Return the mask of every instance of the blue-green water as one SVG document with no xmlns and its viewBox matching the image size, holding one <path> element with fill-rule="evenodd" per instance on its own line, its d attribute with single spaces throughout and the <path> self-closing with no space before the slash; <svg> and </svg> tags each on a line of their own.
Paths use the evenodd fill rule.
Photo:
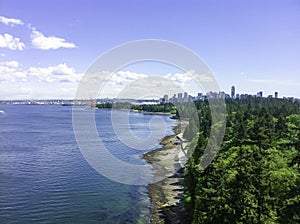
<svg viewBox="0 0 300 224">
<path fill-rule="evenodd" d="M 76 143 L 72 126 L 72 107 L 68 107 L 44 105 L 0 105 L 0 121 L 0 223 L 123 223 L 148 223 L 150 218 L 150 204 L 146 186 L 132 186 L 114 182 L 100 175 L 84 160 Z M 114 155 L 127 162 L 138 163 L 146 163 L 138 156 L 145 152 L 133 150 L 122 144 L 114 133 L 110 119 L 110 111 L 106 110 L 95 111 L 98 132 L 102 134 L 102 139 Z M 142 136 L 147 136 L 149 132 L 149 121 L 153 115 L 145 115 L 138 113 L 130 113 L 130 121 L 134 130 Z M 159 116 L 167 122 L 167 133 L 171 134 L 175 121 L 170 120 L 167 116 Z M 84 108 L 79 108 L 84 112 Z"/>
</svg>

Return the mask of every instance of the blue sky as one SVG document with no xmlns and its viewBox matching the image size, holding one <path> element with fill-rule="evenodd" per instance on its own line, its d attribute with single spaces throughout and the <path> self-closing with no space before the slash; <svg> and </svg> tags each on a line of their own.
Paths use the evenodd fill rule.
<svg viewBox="0 0 300 224">
<path fill-rule="evenodd" d="M 190 1 L 158 0 L 147 1 L 135 0 L 120 1 L 62 0 L 40 1 L 34 0 L 0 0 L 0 99 L 69 98 L 73 98 L 80 78 L 92 62 L 100 55 L 114 47 L 127 42 L 142 39 L 159 39 L 173 41 L 185 46 L 194 51 L 206 62 L 213 72 L 222 90 L 229 93 L 231 85 L 236 85 L 237 92 L 254 94 L 259 91 L 263 91 L 265 95 L 272 94 L 277 90 L 280 96 L 292 96 L 300 98 L 300 0 L 227 0 L 223 1 L 211 0 Z M 159 75 L 164 76 L 170 73 L 180 73 L 176 69 L 164 66 L 150 66 L 144 65 L 128 67 L 126 73 L 121 73 L 117 76 L 125 82 L 128 77 L 137 79 L 146 75 Z M 114 96 L 117 90 L 111 82 L 110 92 L 106 92 L 101 96 Z"/>
</svg>

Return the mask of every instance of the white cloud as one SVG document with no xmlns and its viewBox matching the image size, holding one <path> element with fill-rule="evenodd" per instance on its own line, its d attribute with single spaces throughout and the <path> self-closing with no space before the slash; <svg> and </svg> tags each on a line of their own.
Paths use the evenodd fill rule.
<svg viewBox="0 0 300 224">
<path fill-rule="evenodd" d="M 24 24 L 22 20 L 13 18 L 9 18 L 1 16 L 0 17 L 0 22 L 6 25 L 14 26 L 15 25 L 22 25 Z"/>
<path fill-rule="evenodd" d="M 178 85 L 182 87 L 185 91 L 192 95 L 196 95 L 200 92 L 216 91 L 220 91 L 214 80 L 212 74 L 206 73 L 208 74 L 199 74 L 197 73 L 193 70 L 189 70 L 188 72 L 182 73 L 168 74 L 164 76 L 166 78 L 173 81 Z"/>
<path fill-rule="evenodd" d="M 136 73 L 128 71 L 118 71 L 118 72 L 112 75 L 112 77 L 110 77 L 108 83 L 114 85 L 124 85 L 128 84 L 133 81 L 143 78 L 147 77 L 148 75 L 143 74 L 139 73 Z"/>
<path fill-rule="evenodd" d="M 1 94 L 0 92 L 0 99 L 8 100 L 13 99 L 32 99 L 31 94 L 30 94 L 32 90 L 30 87 L 24 87 L 24 84 L 18 84 L 14 83 L 12 84 L 8 83 L 2 84 L 1 83 L 0 81 Z"/>
<path fill-rule="evenodd" d="M 172 74 L 170 73 L 164 76 L 166 78 L 174 81 L 179 83 L 178 84 L 186 83 L 184 84 L 186 84 L 190 82 L 195 82 L 196 80 L 202 82 L 212 82 L 213 80 L 211 76 L 207 74 L 197 74 L 195 71 L 191 70 L 184 73 L 178 73 Z"/>
<path fill-rule="evenodd" d="M 0 62 L 0 83 L 9 83 L 22 82 L 26 81 L 26 72 L 21 69 L 23 68 L 20 68 L 20 64 L 16 61 L 10 61 L 6 62 Z"/>
<path fill-rule="evenodd" d="M 49 83 L 58 82 L 77 82 L 81 79 L 82 75 L 80 74 L 75 73 L 75 71 L 73 67 L 69 67 L 64 63 L 56 66 L 42 67 L 30 67 L 27 71 L 29 76 L 33 77 L 40 82 L 45 82 Z"/>
<path fill-rule="evenodd" d="M 54 66 L 44 67 L 35 67 L 33 66 L 26 69 L 21 66 L 19 62 L 15 61 L 9 61 L 5 62 L 0 62 L 0 82 L 28 82 L 26 81 L 41 83 L 53 83 L 68 82 L 72 83 L 77 82 L 81 79 L 82 75 L 75 72 L 74 68 L 68 67 L 65 63 Z"/>
<path fill-rule="evenodd" d="M 198 92 L 202 92 L 202 88 L 196 80 L 197 79 L 204 83 L 210 83 L 213 81 L 211 77 L 205 74 L 199 75 L 192 71 L 181 73 L 169 74 L 162 76 L 154 76 L 146 74 L 141 73 L 137 73 L 130 71 L 119 71 L 111 75 L 107 72 L 98 73 L 98 76 L 95 74 L 87 81 L 86 92 L 94 88 L 99 88 L 101 84 L 104 84 L 98 97 L 130 97 L 134 98 L 155 96 L 156 98 L 168 94 L 169 96 L 173 96 L 173 94 L 180 92 L 188 92 L 193 95 L 197 94 Z"/>
<path fill-rule="evenodd" d="M 173 81 L 160 76 L 146 76 L 148 77 L 143 77 L 132 82 L 124 86 L 122 87 L 124 88 L 119 88 L 118 94 L 118 98 L 133 98 L 138 99 L 155 98 L 159 98 L 166 94 L 170 95 L 171 96 L 175 93 L 180 92 L 184 92 L 183 88 Z"/>
<path fill-rule="evenodd" d="M 191 81 L 192 79 L 191 75 L 188 73 L 178 73 L 172 74 L 170 73 L 164 76 L 164 77 L 171 80 L 175 81 L 179 83 Z"/>
<path fill-rule="evenodd" d="M 99 72 L 90 73 L 86 74 L 81 81 L 82 87 L 82 91 L 78 93 L 77 97 L 82 98 L 89 98 L 97 96 L 101 98 L 106 97 L 117 97 L 119 92 L 128 86 L 135 81 L 149 76 L 145 74 L 126 71 L 111 72 L 107 71 L 97 71 Z"/>
<path fill-rule="evenodd" d="M 200 84 L 203 83 L 210 83 L 214 82 L 214 81 L 211 75 L 203 74 L 199 75 L 194 77 L 201 82 L 200 83 Z"/>
<path fill-rule="evenodd" d="M 82 74 L 76 73 L 75 69 L 66 65 L 65 63 L 59 64 L 55 66 L 43 67 L 36 67 L 32 66 L 28 68 L 24 68 L 19 62 L 15 61 L 7 61 L 5 62 L 0 62 L 0 99 L 34 99 L 45 98 L 43 99 L 52 98 L 73 98 L 77 87 L 78 83 L 82 76 Z"/>
<path fill-rule="evenodd" d="M 85 83 L 88 85 L 100 85 L 105 84 L 103 85 L 118 86 L 123 86 L 128 84 L 138 79 L 140 79 L 148 76 L 148 75 L 140 73 L 136 73 L 128 71 L 120 71 L 113 73 L 114 72 L 104 71 L 100 71 L 102 72 L 90 73 L 85 75 L 81 82 Z"/>
<path fill-rule="evenodd" d="M 54 49 L 65 48 L 74 48 L 76 47 L 74 43 L 66 42 L 65 39 L 52 36 L 47 37 L 43 34 L 35 29 L 36 28 L 31 27 L 32 31 L 31 36 L 31 43 L 33 47 L 34 48 L 44 50 Z"/>
<path fill-rule="evenodd" d="M 46 36 L 42 33 L 36 30 L 37 29 L 30 24 L 29 25 L 28 23 L 27 28 L 31 30 L 31 46 L 34 48 L 44 50 L 54 49 L 65 48 L 75 48 L 76 46 L 74 43 L 68 42 L 65 39 L 53 36 Z M 0 48 L 8 48 L 12 50 L 22 50 L 26 47 L 24 43 L 20 41 L 20 38 L 13 37 L 12 35 L 5 33 L 7 34 L 1 35 L 0 33 Z M 22 25 L 24 24 L 22 20 L 18 19 L 11 18 L 7 18 L 2 16 L 0 16 L 0 22 L 6 25 L 14 26 L 15 25 Z"/>
<path fill-rule="evenodd" d="M 199 91 L 199 87 L 188 74 L 169 74 L 164 77 L 153 76 L 145 74 L 128 71 L 120 71 L 113 73 L 107 71 L 94 73 L 90 75 L 88 79 L 82 80 L 83 75 L 76 72 L 74 68 L 63 63 L 53 66 L 44 67 L 36 66 L 32 66 L 28 68 L 24 68 L 21 64 L 15 61 L 0 62 L 0 89 L 10 87 L 16 91 L 7 97 L 14 98 L 14 96 L 26 98 L 23 92 L 18 95 L 16 90 L 21 86 L 25 88 L 31 89 L 28 98 L 46 98 L 73 97 L 76 92 L 80 81 L 84 86 L 84 92 L 80 95 L 83 99 L 97 96 L 102 98 L 105 97 L 117 97 L 121 98 L 125 97 L 142 98 L 153 97 L 158 98 L 165 94 L 171 96 L 175 93 L 186 91 L 193 95 Z M 208 78 L 203 75 L 206 79 Z"/>
<path fill-rule="evenodd" d="M 136 98 L 157 98 L 162 97 L 165 93 L 172 97 L 174 93 L 187 91 L 191 94 L 200 88 L 199 87 L 194 91 L 195 87 L 195 82 L 193 82 L 193 79 L 190 74 L 181 73 L 169 74 L 162 76 L 154 76 L 146 74 L 141 73 L 137 73 L 130 71 L 119 71 L 110 76 L 110 72 L 103 73 L 99 73 L 98 80 L 93 76 L 92 80 L 88 84 L 87 82 L 86 93 L 90 89 L 92 89 L 87 86 L 91 86 L 95 89 L 100 87 L 100 84 L 104 84 L 98 97 L 103 98 L 103 97 Z M 96 79 L 99 82 L 96 85 Z M 103 80 L 107 77 L 107 80 Z"/>
<path fill-rule="evenodd" d="M 15 61 L 9 61 L 7 62 L 0 62 L 0 66 L 3 66 L 11 68 L 15 68 L 19 67 L 19 62 Z"/>
<path fill-rule="evenodd" d="M 0 48 L 7 48 L 11 50 L 23 50 L 25 48 L 25 44 L 19 40 L 21 39 L 19 38 L 13 37 L 12 35 L 5 33 L 7 34 L 1 35 L 0 33 Z"/>
</svg>

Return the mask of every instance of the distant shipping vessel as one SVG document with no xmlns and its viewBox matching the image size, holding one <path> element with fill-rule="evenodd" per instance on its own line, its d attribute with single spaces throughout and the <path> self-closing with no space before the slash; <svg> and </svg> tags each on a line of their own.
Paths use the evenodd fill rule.
<svg viewBox="0 0 300 224">
<path fill-rule="evenodd" d="M 73 104 L 71 103 L 63 103 L 62 106 L 73 106 Z"/>
</svg>

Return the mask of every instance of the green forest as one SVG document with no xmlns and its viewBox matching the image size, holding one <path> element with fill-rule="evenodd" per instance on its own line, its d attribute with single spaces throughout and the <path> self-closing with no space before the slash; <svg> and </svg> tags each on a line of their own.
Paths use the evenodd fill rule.
<svg viewBox="0 0 300 224">
<path fill-rule="evenodd" d="M 127 109 L 144 112 L 151 112 L 155 113 L 156 112 L 163 113 L 167 113 L 176 114 L 176 108 L 173 104 L 169 103 L 161 104 L 148 104 L 134 105 L 128 102 L 119 102 L 111 103 L 107 102 L 107 103 L 98 104 L 95 106 L 99 109 Z"/>
<path fill-rule="evenodd" d="M 220 149 L 212 162 L 203 170 L 201 164 L 211 131 L 211 118 L 208 100 L 196 102 L 199 121 L 199 129 L 195 138 L 191 139 L 190 148 L 194 148 L 185 168 L 184 180 L 185 190 L 185 204 L 194 224 L 208 223 L 212 224 L 239 223 L 300 223 L 300 121 L 300 103 L 285 99 L 273 99 L 250 97 L 246 99 L 226 99 L 226 125 L 225 134 Z M 185 136 L 191 138 L 189 133 L 194 132 L 193 121 L 186 130 Z"/>
</svg>

